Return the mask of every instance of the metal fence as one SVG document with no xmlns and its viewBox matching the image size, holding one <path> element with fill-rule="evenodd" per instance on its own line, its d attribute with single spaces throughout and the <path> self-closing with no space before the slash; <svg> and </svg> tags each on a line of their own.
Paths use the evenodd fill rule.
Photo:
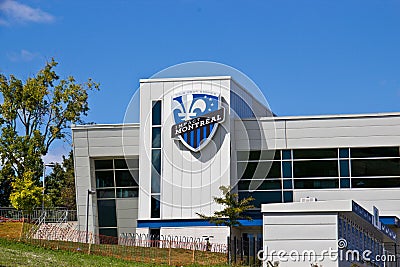
<svg viewBox="0 0 400 267">
<path fill-rule="evenodd" d="M 65 208 L 59 207 L 52 208 L 43 210 L 41 209 L 35 209 L 30 213 L 25 212 L 17 210 L 12 207 L 0 207 L 0 221 L 5 219 L 18 221 L 24 218 L 31 219 L 29 220 L 36 221 L 41 217 L 44 212 L 46 213 L 46 222 L 59 222 L 62 217 L 65 217 L 65 221 L 77 221 L 77 210 L 69 210 Z"/>
<path fill-rule="evenodd" d="M 227 257 L 227 248 L 222 246 L 214 246 L 215 251 L 219 248 L 221 252 L 213 252 L 209 250 L 209 243 L 205 242 L 185 242 L 170 240 L 153 240 L 151 236 L 147 239 L 141 236 L 114 237 L 93 234 L 84 232 L 68 226 L 69 224 L 43 223 L 39 220 L 34 223 L 30 222 L 24 222 L 20 241 L 52 249 L 60 249 L 74 252 L 114 257 L 139 262 L 157 264 L 166 264 L 176 266 L 182 266 L 195 264 L 205 266 L 220 265 L 225 265 Z"/>
<path fill-rule="evenodd" d="M 254 237 L 250 238 L 241 238 L 233 237 L 232 239 L 228 238 L 228 243 L 229 251 L 228 260 L 231 264 L 235 265 L 258 266 L 262 266 L 262 262 L 258 259 L 257 254 L 262 248 L 262 239 Z"/>
</svg>

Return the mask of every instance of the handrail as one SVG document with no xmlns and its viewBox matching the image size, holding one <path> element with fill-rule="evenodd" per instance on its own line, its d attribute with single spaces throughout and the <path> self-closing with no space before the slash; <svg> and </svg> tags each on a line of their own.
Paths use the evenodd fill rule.
<svg viewBox="0 0 400 267">
<path fill-rule="evenodd" d="M 48 208 L 45 210 L 47 213 L 46 222 L 51 222 L 55 223 L 59 221 L 60 217 L 60 216 L 64 216 L 65 213 L 67 213 L 66 221 L 77 221 L 77 211 L 75 210 L 69 210 L 65 208 L 60 207 L 57 207 L 53 208 Z M 12 207 L 0 207 L 0 218 L 5 218 L 15 220 L 20 220 L 27 214 Z M 30 219 L 33 220 L 38 220 L 41 216 L 44 210 L 40 209 L 34 209 L 29 215 Z"/>
</svg>

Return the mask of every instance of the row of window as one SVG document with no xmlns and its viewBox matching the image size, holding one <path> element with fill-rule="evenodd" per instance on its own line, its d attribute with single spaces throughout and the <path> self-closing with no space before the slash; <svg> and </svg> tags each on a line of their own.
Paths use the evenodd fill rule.
<svg viewBox="0 0 400 267">
<path fill-rule="evenodd" d="M 245 198 L 252 197 L 255 199 L 250 203 L 256 207 L 254 208 L 261 208 L 261 204 L 274 203 L 293 202 L 293 191 L 259 191 L 249 192 L 239 191 L 238 196 L 239 194 L 239 199 L 243 199 Z"/>
<path fill-rule="evenodd" d="M 279 192 L 295 189 L 318 189 L 341 188 L 381 188 L 400 187 L 400 166 L 399 147 L 378 147 L 376 148 L 353 148 L 311 149 L 286 150 L 278 151 L 241 151 L 237 154 L 239 160 L 248 159 L 248 161 L 240 161 L 237 164 L 237 174 L 239 178 L 238 189 L 242 191 L 252 191 L 256 190 L 264 194 L 266 190 Z M 280 199 L 276 197 L 272 202 L 276 202 Z"/>
<path fill-rule="evenodd" d="M 95 168 L 96 190 L 98 199 L 109 198 L 134 198 L 138 197 L 139 168 L 139 161 L 137 157 L 132 159 L 115 159 L 95 160 L 94 163 Z"/>
<path fill-rule="evenodd" d="M 265 190 L 275 190 L 306 189 L 318 189 L 343 188 L 383 188 L 400 187 L 400 178 L 384 178 L 380 179 L 368 178 L 344 178 L 340 179 L 336 178 L 330 179 L 285 179 L 281 180 L 277 179 L 271 180 L 251 180 L 253 181 L 245 180 L 239 181 L 238 186 L 238 190 L 251 190 L 249 191 L 258 190 L 258 191 Z"/>
<path fill-rule="evenodd" d="M 292 162 L 269 161 L 259 162 L 239 162 L 237 167 L 238 175 L 241 179 L 253 179 L 276 178 L 293 178 L 322 177 L 351 177 L 400 176 L 400 158 L 398 159 L 377 159 L 355 160 L 327 160 L 323 161 L 319 160 Z"/>
<path fill-rule="evenodd" d="M 237 156 L 238 161 L 267 160 L 284 160 L 311 159 L 326 159 L 349 158 L 393 158 L 400 157 L 399 147 L 366 147 L 364 148 L 334 148 L 312 149 L 304 149 L 282 150 L 266 150 L 262 151 L 258 150 L 252 151 L 238 151 Z"/>
<path fill-rule="evenodd" d="M 151 149 L 151 197 L 151 213 L 151 218 L 160 218 L 160 211 L 161 173 L 161 133 L 162 111 L 162 103 L 159 99 L 158 101 L 152 101 L 152 133 L 151 140 L 152 138 Z"/>
</svg>

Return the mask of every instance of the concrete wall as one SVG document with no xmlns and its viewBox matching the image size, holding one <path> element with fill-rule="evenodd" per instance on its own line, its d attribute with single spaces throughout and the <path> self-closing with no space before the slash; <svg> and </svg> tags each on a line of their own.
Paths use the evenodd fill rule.
<svg viewBox="0 0 400 267">
<path fill-rule="evenodd" d="M 247 119 L 243 121 L 245 129 L 241 128 L 235 129 L 239 138 L 235 140 L 238 150 L 242 147 L 246 148 L 249 142 L 252 148 L 256 148 L 259 142 L 257 139 L 259 135 L 256 131 L 260 128 L 266 137 L 269 147 L 273 147 L 274 142 L 276 145 L 276 149 L 315 148 L 350 147 L 391 146 L 400 146 L 400 113 L 389 113 L 387 114 L 366 114 L 346 115 L 290 117 L 282 117 L 251 119 Z M 276 133 L 273 136 L 274 128 Z M 239 121 L 235 123 L 243 123 Z"/>
<path fill-rule="evenodd" d="M 99 125 L 77 126 L 72 126 L 75 173 L 75 181 L 77 200 L 77 210 L 79 230 L 84 231 L 86 227 L 86 209 L 87 193 L 88 189 L 95 189 L 96 185 L 94 169 L 94 159 L 109 158 L 121 158 L 135 156 L 139 154 L 139 126 L 133 124 L 122 127 L 119 125 Z M 132 220 L 129 224 L 125 219 L 134 220 L 137 216 L 137 200 L 130 201 L 121 199 L 116 201 L 117 211 L 117 218 L 121 219 L 122 229 L 129 227 L 135 227 L 136 222 Z M 89 231 L 98 234 L 97 199 L 96 195 L 89 196 Z M 128 202 L 132 205 L 130 209 L 127 209 Z"/>
<path fill-rule="evenodd" d="M 316 252 L 316 255 L 321 256 L 322 249 L 337 249 L 337 214 L 333 213 L 315 214 L 311 213 L 305 214 L 283 213 L 265 213 L 263 217 L 263 225 L 264 253 L 268 251 L 271 255 L 273 250 L 277 251 L 282 250 L 288 252 L 295 250 L 301 253 L 305 250 L 312 250 Z M 305 267 L 316 262 L 300 261 L 289 261 L 287 262 L 281 262 L 280 267 Z M 321 262 L 324 267 L 337 267 L 339 263 L 326 260 Z M 277 257 L 269 257 L 272 262 L 279 261 Z"/>
</svg>

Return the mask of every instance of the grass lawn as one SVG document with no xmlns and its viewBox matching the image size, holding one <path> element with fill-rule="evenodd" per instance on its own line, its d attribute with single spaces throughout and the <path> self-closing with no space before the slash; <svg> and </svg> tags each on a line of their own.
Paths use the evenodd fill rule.
<svg viewBox="0 0 400 267">
<path fill-rule="evenodd" d="M 77 266 L 81 267 L 86 266 L 142 266 L 167 266 L 165 265 L 154 265 L 141 263 L 137 263 L 130 261 L 126 261 L 110 257 L 92 255 L 88 255 L 81 253 L 61 251 L 55 251 L 26 244 L 17 242 L 16 241 L 0 238 L 0 266 L 30 266 L 34 267 L 49 266 Z"/>
</svg>

